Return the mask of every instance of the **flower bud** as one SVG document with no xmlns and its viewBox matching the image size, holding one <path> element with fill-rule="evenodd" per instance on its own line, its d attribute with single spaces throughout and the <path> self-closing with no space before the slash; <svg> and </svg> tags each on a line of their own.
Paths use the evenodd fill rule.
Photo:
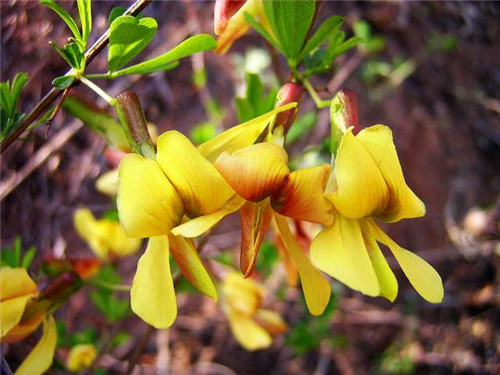
<svg viewBox="0 0 500 375">
<path fill-rule="evenodd" d="M 275 108 L 291 103 L 296 102 L 298 103 L 297 107 L 291 109 L 278 114 L 275 121 L 273 128 L 273 132 L 277 127 L 282 127 L 283 133 L 285 136 L 291 126 L 295 120 L 298 110 L 304 89 L 302 85 L 295 83 L 287 83 L 280 89 L 277 95 L 277 100 Z"/>
<path fill-rule="evenodd" d="M 245 4 L 246 0 L 216 0 L 214 11 L 214 31 L 216 35 L 219 35 L 226 29 L 229 19 Z"/>
</svg>

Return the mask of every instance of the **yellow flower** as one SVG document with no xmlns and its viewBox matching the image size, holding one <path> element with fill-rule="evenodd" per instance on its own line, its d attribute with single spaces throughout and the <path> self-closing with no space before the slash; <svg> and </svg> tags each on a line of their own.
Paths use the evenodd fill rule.
<svg viewBox="0 0 500 375">
<path fill-rule="evenodd" d="M 44 310 L 39 313 L 32 316 L 25 317 L 26 308 L 33 299 L 38 296 L 38 290 L 36 285 L 23 268 L 18 268 L 2 267 L 0 270 L 0 314 L 1 342 L 15 342 L 24 339 L 36 330 L 43 320 L 43 333 L 40 340 L 16 371 L 16 375 L 28 374 L 33 375 L 42 374 L 51 366 L 56 347 L 57 337 L 56 327 L 53 317 Z"/>
<path fill-rule="evenodd" d="M 252 144 L 267 127 L 277 113 L 292 108 L 294 104 L 281 107 L 248 122 L 232 128 L 197 148 L 183 135 L 176 131 L 170 131 L 163 134 L 158 138 L 158 148 L 155 160 L 135 154 L 129 154 L 122 159 L 119 169 L 119 182 L 117 203 L 121 224 L 128 236 L 138 238 L 150 238 L 147 249 L 139 261 L 131 292 L 131 303 L 133 311 L 145 321 L 158 328 L 165 328 L 171 325 L 176 318 L 177 310 L 172 277 L 170 272 L 169 257 L 170 251 L 182 272 L 196 288 L 215 299 L 216 293 L 215 288 L 190 238 L 197 237 L 215 225 L 225 216 L 237 210 L 244 204 L 244 200 L 238 196 L 211 163 L 216 158 L 225 150 L 233 150 Z"/>
<path fill-rule="evenodd" d="M 79 235 L 86 241 L 97 256 L 101 259 L 107 260 L 109 258 L 130 256 L 136 253 L 139 249 L 141 245 L 141 240 L 133 238 L 128 238 L 121 226 L 119 222 L 107 219 L 102 219 L 96 220 L 91 211 L 87 209 L 77 209 L 74 214 L 74 225 Z"/>
<path fill-rule="evenodd" d="M 440 302 L 443 297 L 443 288 L 441 279 L 436 271 L 420 257 L 400 247 L 379 228 L 374 218 L 390 223 L 407 218 L 422 217 L 425 213 L 425 206 L 406 184 L 392 138 L 392 133 L 388 127 L 381 125 L 376 125 L 363 130 L 357 136 L 353 136 L 351 128 L 344 134 L 338 152 L 334 170 L 330 177 L 330 167 L 325 165 L 298 171 L 291 173 L 279 197 L 275 197 L 272 201 L 274 209 L 286 216 L 327 225 L 315 238 L 311 246 L 311 257 L 315 265 L 325 272 L 352 288 L 370 296 L 382 296 L 392 301 L 396 298 L 398 287 L 396 279 L 381 251 L 377 242 L 384 244 L 391 250 L 406 275 L 418 293 L 429 302 Z M 322 220 L 328 212 L 334 215 L 333 223 L 328 224 Z"/>
<path fill-rule="evenodd" d="M 271 334 L 279 334 L 285 332 L 289 327 L 278 314 L 271 310 L 261 309 L 264 291 L 254 280 L 244 278 L 238 273 L 232 272 L 227 276 L 222 287 L 223 299 L 223 309 L 229 320 L 231 329 L 237 341 L 246 349 L 252 351 L 269 347 L 272 343 L 272 339 Z"/>
<path fill-rule="evenodd" d="M 257 17 L 263 28 L 271 35 L 274 35 L 265 14 L 262 0 L 230 1 L 232 0 L 217 0 L 214 13 L 214 30 L 216 35 L 219 35 L 216 48 L 214 53 L 222 54 L 226 53 L 235 41 L 249 31 L 250 25 L 246 22 L 245 17 L 246 12 L 253 17 Z"/>
<path fill-rule="evenodd" d="M 91 344 L 80 344 L 72 347 L 70 351 L 66 362 L 66 366 L 69 371 L 76 372 L 82 371 L 90 366 L 96 357 L 97 353 L 95 346 Z"/>
<path fill-rule="evenodd" d="M 270 117 L 295 107 L 297 103 L 290 103 L 249 122 L 230 129 L 214 139 L 199 147 L 200 152 L 213 164 L 236 193 L 229 205 L 232 212 L 240 209 L 242 233 L 240 263 L 243 274 L 247 277 L 253 272 L 260 247 L 274 216 L 276 226 L 279 230 L 288 253 L 297 267 L 308 307 L 313 314 L 320 315 L 328 303 L 331 292 L 329 283 L 319 271 L 315 268 L 296 242 L 285 218 L 273 212 L 270 205 L 270 197 L 279 193 L 289 173 L 287 165 L 288 157 L 282 146 L 269 142 L 254 144 L 258 138 L 267 132 Z M 186 222 L 173 229 L 172 233 L 190 238 L 199 236 L 202 232 L 200 218 Z"/>
</svg>

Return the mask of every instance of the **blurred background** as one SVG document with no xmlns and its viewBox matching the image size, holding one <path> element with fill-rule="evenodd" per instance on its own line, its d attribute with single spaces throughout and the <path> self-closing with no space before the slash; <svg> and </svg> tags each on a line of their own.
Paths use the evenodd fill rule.
<svg viewBox="0 0 500 375">
<path fill-rule="evenodd" d="M 102 355 L 101 367 L 108 373 L 125 373 L 128 358 L 138 355 L 135 373 L 154 374 L 154 367 L 171 373 L 248 374 L 499 374 L 500 366 L 499 216 L 500 212 L 500 2 L 413 1 L 409 2 L 353 2 L 322 1 L 319 22 L 336 13 L 345 17 L 345 32 L 362 36 L 366 42 L 340 58 L 336 71 L 312 79 L 322 98 L 328 99 L 341 87 L 357 92 L 361 127 L 384 123 L 392 128 L 407 183 L 427 205 L 426 217 L 390 225 L 386 230 L 401 245 L 419 254 L 435 267 L 444 280 L 445 294 L 444 303 L 433 305 L 422 300 L 411 287 L 393 259 L 389 260 L 400 283 L 400 293 L 394 304 L 355 293 L 335 282 L 333 300 L 325 314 L 317 319 L 307 313 L 300 291 L 284 287 L 286 281 L 271 238 L 265 243 L 258 268 L 272 292 L 267 305 L 282 315 L 289 325 L 288 332 L 277 337 L 270 349 L 247 353 L 235 341 L 217 303 L 181 285 L 178 290 L 179 318 L 169 331 L 153 331 L 131 313 L 117 325 L 123 340 Z M 105 141 L 63 111 L 55 118 L 47 140 L 45 126 L 40 126 L 4 154 L 1 161 L 1 248 L 13 248 L 18 237 L 24 250 L 34 245 L 38 253 L 32 267 L 37 269 L 43 256 L 92 257 L 92 253 L 74 230 L 72 218 L 76 208 L 86 206 L 98 217 L 114 207 L 109 198 L 95 191 L 95 179 L 111 167 L 103 153 Z M 209 53 L 182 61 L 178 69 L 141 78 L 127 77 L 111 82 L 99 82 L 114 95 L 131 88 L 138 93 L 149 121 L 157 125 L 159 132 L 178 128 L 197 142 L 238 123 L 234 97 L 244 95 L 246 73 L 258 73 L 266 91 L 279 88 L 288 77 L 287 67 L 253 31 L 237 41 L 225 57 Z M 49 39 L 62 43 L 69 37 L 66 27 L 52 11 L 33 1 L 1 1 L 1 81 L 12 79 L 17 72 L 28 71 L 30 79 L 20 104 L 28 112 L 51 87 L 52 79 L 66 72 L 65 62 L 48 46 Z M 142 14 L 158 19 L 158 34 L 142 55 L 162 53 L 195 32 L 213 33 L 213 2 L 187 1 L 154 1 Z M 305 93 L 290 147 L 292 162 L 306 164 L 325 157 L 319 147 L 329 136 L 329 109 L 318 111 L 309 96 Z M 104 340 L 110 325 L 83 288 L 56 316 L 64 332 L 79 332 L 83 337 Z M 225 220 L 207 243 L 204 257 L 237 264 L 240 235 L 236 217 Z M 128 4 L 116 1 L 93 1 L 93 41 L 107 28 L 107 15 L 114 6 Z M 131 282 L 139 255 L 120 261 L 118 271 L 126 284 Z M 32 338 L 5 354 L 13 366 L 21 360 L 36 340 Z M 201 88 L 193 83 L 193 68 L 204 67 L 208 84 Z M 106 68 L 106 51 L 91 64 L 89 72 L 103 72 Z M 72 92 L 102 106 L 95 94 L 83 86 Z M 75 15 L 77 5 L 63 4 Z M 127 300 L 127 295 L 119 292 L 116 298 Z"/>
</svg>

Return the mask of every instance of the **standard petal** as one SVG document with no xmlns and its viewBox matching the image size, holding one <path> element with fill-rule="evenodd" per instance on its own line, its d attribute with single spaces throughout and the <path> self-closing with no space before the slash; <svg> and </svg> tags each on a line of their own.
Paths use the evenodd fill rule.
<svg viewBox="0 0 500 375">
<path fill-rule="evenodd" d="M 215 163 L 217 169 L 231 186 L 240 196 L 249 201 L 256 202 L 260 202 L 265 198 L 278 193 L 283 186 L 286 178 L 289 172 L 287 165 L 288 157 L 284 149 L 277 144 L 265 142 L 253 145 L 237 151 L 232 154 L 225 152 L 218 157 Z"/>
<path fill-rule="evenodd" d="M 444 294 L 443 284 L 441 278 L 434 268 L 419 256 L 401 247 L 382 231 L 374 221 L 370 219 L 369 224 L 372 231 L 375 235 L 377 240 L 387 246 L 392 252 L 410 282 L 417 292 L 426 300 L 432 303 L 438 303 L 442 301 Z"/>
<path fill-rule="evenodd" d="M 178 236 L 182 236 L 188 238 L 192 238 L 197 237 L 204 233 L 210 229 L 226 216 L 236 211 L 242 207 L 245 202 L 245 200 L 235 194 L 223 207 L 213 213 L 195 218 L 188 221 L 172 229 L 171 233 Z"/>
<path fill-rule="evenodd" d="M 277 114 L 288 110 L 297 106 L 297 103 L 292 103 L 276 108 L 269 112 L 244 123 L 233 127 L 227 130 L 210 140 L 200 145 L 198 149 L 204 157 L 212 163 L 224 152 L 231 154 L 238 150 L 249 146 L 255 143 L 259 137 L 264 131 L 269 124 L 273 121 Z"/>
<path fill-rule="evenodd" d="M 371 261 L 379 283 L 380 291 L 379 295 L 393 302 L 398 294 L 398 285 L 396 277 L 390 268 L 375 238 L 375 236 L 370 227 L 366 222 L 361 222 L 361 228 L 365 244 Z"/>
<path fill-rule="evenodd" d="M 304 253 L 296 241 L 290 229 L 286 218 L 276 213 L 274 217 L 286 249 L 289 253 L 297 266 L 307 306 L 312 315 L 321 315 L 328 304 L 331 294 L 331 288 L 329 283 L 321 273 L 317 270 Z"/>
<path fill-rule="evenodd" d="M 167 236 L 151 237 L 148 246 L 145 252 L 141 257 L 138 263 L 137 270 L 133 281 L 131 293 L 131 308 L 141 319 L 158 329 L 168 328 L 172 325 L 176 318 L 177 314 L 177 307 L 173 282 L 170 270 L 169 257 L 169 242 Z"/>
<path fill-rule="evenodd" d="M 158 146 L 157 161 L 181 197 L 188 216 L 192 217 L 196 217 L 212 213 L 221 208 L 232 196 L 234 192 L 210 162 L 205 159 L 191 142 L 182 133 L 175 131 L 169 131 L 158 137 Z"/>
<path fill-rule="evenodd" d="M 380 292 L 378 280 L 366 248 L 361 231 L 359 221 L 345 218 L 341 215 L 337 214 L 334 219 L 333 225 L 325 228 L 315 237 L 312 243 L 310 255 L 313 262 L 317 267 L 331 276 L 353 289 L 361 292 L 370 296 L 378 296 Z"/>
<path fill-rule="evenodd" d="M 209 275 L 200 258 L 198 253 L 191 240 L 188 240 L 180 236 L 171 235 L 169 234 L 170 250 L 183 275 L 189 280 L 189 282 L 201 292 L 217 301 L 217 293 L 214 285 Z"/>
<path fill-rule="evenodd" d="M 332 191 L 327 191 L 326 197 L 334 204 L 336 209 L 344 216 L 353 219 L 357 219 L 373 215 L 382 212 L 387 205 L 389 198 L 387 187 L 382 175 L 379 171 L 377 166 L 368 152 L 363 145 L 352 133 L 352 129 L 350 129 L 343 136 L 337 155 L 334 172 L 335 179 Z M 328 186 L 327 190 L 331 190 Z"/>
<path fill-rule="evenodd" d="M 386 182 L 389 193 L 389 201 L 387 206 L 377 217 L 382 220 L 388 222 L 395 222 L 405 218 L 411 218 L 420 217 L 425 215 L 425 205 L 406 184 L 393 140 L 392 131 L 387 126 L 381 125 L 375 125 L 361 131 L 356 137 L 363 145 L 370 154 Z"/>
<path fill-rule="evenodd" d="M 175 225 L 180 222 L 183 212 L 183 205 L 179 196 L 156 162 L 135 154 L 128 154 L 122 159 L 119 169 L 119 183 L 117 203 L 121 224 L 129 237 L 144 238 L 168 234 Z"/>
<path fill-rule="evenodd" d="M 96 190 L 103 194 L 113 197 L 117 195 L 118 186 L 119 178 L 119 173 L 117 168 L 112 170 L 108 171 L 103 174 L 96 180 L 95 185 Z"/>
<path fill-rule="evenodd" d="M 333 218 L 331 213 L 332 205 L 323 195 L 324 190 L 329 177 L 330 170 L 330 166 L 326 164 L 324 165 L 291 172 L 286 178 L 286 183 L 276 196 L 271 197 L 271 204 L 274 210 L 282 215 L 290 217 L 299 220 L 303 220 L 324 225 L 331 225 Z"/>
<path fill-rule="evenodd" d="M 271 335 L 267 331 L 252 320 L 252 319 L 245 315 L 237 312 L 229 308 L 227 314 L 232 332 L 238 342 L 243 347 L 247 350 L 252 351 L 266 348 L 272 345 L 272 341 Z"/>
<path fill-rule="evenodd" d="M 269 204 L 269 199 L 267 199 L 259 203 L 248 202 L 242 207 L 240 212 L 241 222 L 241 242 L 240 267 L 245 277 L 250 276 L 255 268 L 257 256 L 259 252 L 262 242 L 269 228 L 272 216 L 272 210 Z"/>
<path fill-rule="evenodd" d="M 48 370 L 52 364 L 57 342 L 57 332 L 55 322 L 53 316 L 49 316 L 44 320 L 43 327 L 43 333 L 40 340 L 20 366 L 15 373 L 15 375 L 36 375 L 41 374 Z"/>
</svg>

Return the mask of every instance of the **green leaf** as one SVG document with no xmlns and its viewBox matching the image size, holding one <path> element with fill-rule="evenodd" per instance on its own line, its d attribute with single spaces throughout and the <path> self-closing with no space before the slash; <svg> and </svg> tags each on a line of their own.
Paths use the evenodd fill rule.
<svg viewBox="0 0 500 375">
<path fill-rule="evenodd" d="M 301 139 L 308 133 L 310 132 L 316 123 L 317 117 L 316 112 L 310 111 L 297 118 L 293 125 L 289 130 L 287 134 L 286 140 L 287 144 L 289 144 Z"/>
<path fill-rule="evenodd" d="M 10 94 L 12 106 L 13 106 L 13 111 L 15 111 L 22 92 L 28 80 L 28 76 L 27 72 L 17 73 L 13 81 Z"/>
<path fill-rule="evenodd" d="M 239 122 L 246 122 L 271 110 L 274 106 L 277 91 L 275 89 L 271 89 L 268 95 L 264 97 L 264 88 L 261 79 L 257 74 L 247 73 L 246 78 L 246 98 L 236 98 L 236 104 L 237 114 Z"/>
<path fill-rule="evenodd" d="M 110 27 L 109 48 L 108 59 L 110 72 L 115 72 L 144 50 L 144 49 L 152 40 L 156 33 L 158 26 L 155 19 L 148 17 L 139 20 L 132 16 L 126 15 L 116 18 Z"/>
<path fill-rule="evenodd" d="M 205 34 L 200 34 L 189 38 L 164 54 L 143 62 L 112 73 L 112 78 L 123 75 L 130 74 L 147 74 L 163 70 L 170 69 L 178 64 L 178 60 L 196 53 L 212 50 L 216 47 L 216 41 L 212 36 Z"/>
<path fill-rule="evenodd" d="M 252 15 L 247 12 L 245 14 L 245 21 L 258 33 L 265 39 L 274 47 L 278 50 L 283 53 L 282 49 L 278 42 L 272 38 L 272 37 Z"/>
<path fill-rule="evenodd" d="M 352 37 L 346 41 L 341 44 L 337 46 L 329 53 L 329 58 L 330 56 L 333 60 L 339 56 L 346 52 L 350 49 L 358 45 L 358 44 L 362 42 L 362 39 L 358 37 Z"/>
<path fill-rule="evenodd" d="M 52 81 L 52 85 L 56 88 L 60 90 L 64 90 L 68 88 L 72 85 L 75 80 L 75 76 L 71 75 L 67 75 L 69 76 L 61 76 L 56 78 Z"/>
<path fill-rule="evenodd" d="M 121 16 L 126 12 L 126 8 L 122 6 L 115 6 L 111 11 L 108 17 L 108 24 L 110 27 L 114 20 Z M 139 18 L 138 15 L 136 18 L 140 19 Z"/>
<path fill-rule="evenodd" d="M 282 48 L 282 51 L 292 64 L 297 64 L 293 61 L 299 54 L 302 49 L 303 45 L 314 16 L 315 10 L 315 2 L 312 0 L 299 1 L 279 0 L 264 0 L 264 8 L 269 22 L 278 41 Z"/>
<path fill-rule="evenodd" d="M 191 130 L 190 135 L 190 139 L 196 144 L 201 144 L 213 138 L 217 133 L 216 129 L 213 123 L 209 122 L 205 122 L 197 125 Z"/>
<path fill-rule="evenodd" d="M 70 29 L 76 39 L 82 40 L 82 36 L 78 27 L 76 23 L 69 13 L 63 8 L 52 0 L 41 0 L 40 3 L 45 6 L 46 6 L 58 14 L 60 18 L 62 18 L 67 25 Z"/>
<path fill-rule="evenodd" d="M 92 19 L 91 4 L 91 0 L 77 0 L 77 4 L 79 13 L 80 20 L 82 27 L 82 40 L 86 46 L 86 44 L 90 35 L 92 27 Z"/>
<path fill-rule="evenodd" d="M 5 111 L 5 114 L 10 117 L 13 115 L 13 107 L 11 98 L 10 81 L 8 81 L 0 83 L 0 108 Z M 2 119 L 4 118 L 2 115 Z"/>
<path fill-rule="evenodd" d="M 322 23 L 313 35 L 307 42 L 304 48 L 296 60 L 298 63 L 304 59 L 309 53 L 313 51 L 327 41 L 328 37 L 334 32 L 339 29 L 342 24 L 343 20 L 342 16 L 332 16 Z"/>
<path fill-rule="evenodd" d="M 21 266 L 25 269 L 28 269 L 32 262 L 35 256 L 36 252 L 36 247 L 33 246 L 28 249 L 23 258 Z"/>
<path fill-rule="evenodd" d="M 57 45 L 57 43 L 51 41 L 49 44 L 72 68 L 76 70 L 80 70 L 84 66 L 85 62 L 85 55 L 81 51 L 79 46 L 75 43 L 71 43 L 67 44 L 62 48 Z"/>
<path fill-rule="evenodd" d="M 22 246 L 21 239 L 20 237 L 16 237 L 14 241 L 14 247 L 13 252 L 14 250 L 14 260 L 17 268 L 18 267 L 21 265 L 21 248 Z"/>
</svg>

